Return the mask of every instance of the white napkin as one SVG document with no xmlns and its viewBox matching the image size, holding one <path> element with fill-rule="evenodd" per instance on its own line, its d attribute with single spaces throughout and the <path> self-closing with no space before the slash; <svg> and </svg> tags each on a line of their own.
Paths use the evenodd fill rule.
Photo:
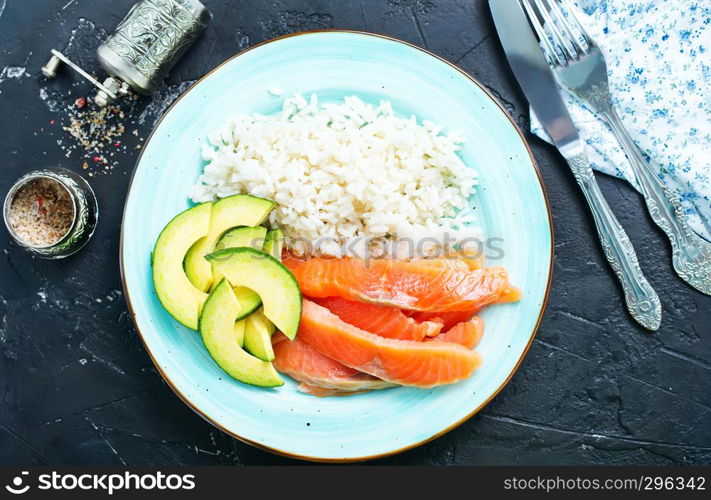
<svg viewBox="0 0 711 500">
<path fill-rule="evenodd" d="M 679 192 L 693 230 L 711 240 L 711 32 L 711 4 L 706 0 L 577 0 L 579 17 L 604 54 L 608 67 L 610 90 L 618 113 L 636 143 L 651 160 L 660 177 L 667 186 Z M 586 145 L 586 152 L 594 169 L 626 179 L 637 189 L 635 178 L 621 148 L 609 128 L 579 100 L 564 91 L 563 95 L 578 130 Z M 550 142 L 535 115 L 531 110 L 531 132 Z"/>
</svg>

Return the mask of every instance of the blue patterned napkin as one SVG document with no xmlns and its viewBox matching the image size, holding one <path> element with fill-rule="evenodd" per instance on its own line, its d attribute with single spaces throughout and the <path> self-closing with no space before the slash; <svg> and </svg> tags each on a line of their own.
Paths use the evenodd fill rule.
<svg viewBox="0 0 711 500">
<path fill-rule="evenodd" d="M 605 55 L 609 73 L 610 89 L 618 113 L 637 144 L 650 158 L 660 177 L 666 185 L 679 192 L 693 228 L 704 237 L 711 239 L 711 54 L 711 3 L 707 0 L 577 0 L 579 17 Z M 623 152 L 612 133 L 579 99 L 562 92 L 580 135 L 586 143 L 586 151 L 594 169 L 626 179 L 636 188 L 636 181 Z M 531 132 L 548 141 L 535 115 L 531 111 Z"/>
</svg>

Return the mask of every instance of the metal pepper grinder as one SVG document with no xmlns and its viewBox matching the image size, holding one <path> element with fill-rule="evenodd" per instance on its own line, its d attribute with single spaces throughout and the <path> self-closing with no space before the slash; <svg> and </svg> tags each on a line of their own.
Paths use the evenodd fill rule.
<svg viewBox="0 0 711 500">
<path fill-rule="evenodd" d="M 150 94 L 205 29 L 212 16 L 199 0 L 142 0 L 135 4 L 113 32 L 97 49 L 97 57 L 102 67 L 110 76 L 101 83 L 94 78 L 59 51 L 52 50 L 52 57 L 42 70 L 45 76 L 53 79 L 62 63 L 66 63 L 97 87 L 98 91 L 94 99 L 97 105 L 106 106 L 121 96 L 127 94 L 130 87 L 141 94 Z"/>
</svg>

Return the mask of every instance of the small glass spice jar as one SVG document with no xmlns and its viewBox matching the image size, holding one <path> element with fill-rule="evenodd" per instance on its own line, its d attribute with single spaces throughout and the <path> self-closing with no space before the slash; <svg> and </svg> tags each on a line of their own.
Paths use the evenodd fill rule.
<svg viewBox="0 0 711 500">
<path fill-rule="evenodd" d="M 98 214 L 98 206 L 95 194 L 84 178 L 72 171 L 62 168 L 47 168 L 29 172 L 23 176 L 11 187 L 4 201 L 3 214 L 6 226 L 10 234 L 19 246 L 42 258 L 55 259 L 66 257 L 78 251 L 86 244 L 93 234 L 96 226 Z"/>
</svg>

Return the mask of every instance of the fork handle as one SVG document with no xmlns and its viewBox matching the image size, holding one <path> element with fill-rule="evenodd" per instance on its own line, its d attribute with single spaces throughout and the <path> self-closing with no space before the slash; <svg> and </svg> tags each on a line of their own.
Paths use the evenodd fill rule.
<svg viewBox="0 0 711 500">
<path fill-rule="evenodd" d="M 711 295 L 711 244 L 699 236 L 690 228 L 678 197 L 665 186 L 653 171 L 632 139 L 612 106 L 601 112 L 622 146 L 638 182 L 653 221 L 661 228 L 670 240 L 672 251 L 672 261 L 674 269 L 682 279 L 703 293 Z"/>
<path fill-rule="evenodd" d="M 612 211 L 599 188 L 587 158 L 584 153 L 567 158 L 576 180 L 582 190 L 591 210 L 604 253 L 611 267 L 618 278 L 622 286 L 628 311 L 637 322 L 649 330 L 658 330 L 661 320 L 661 304 L 658 296 L 643 274 L 633 247 L 625 231 Z"/>
</svg>

